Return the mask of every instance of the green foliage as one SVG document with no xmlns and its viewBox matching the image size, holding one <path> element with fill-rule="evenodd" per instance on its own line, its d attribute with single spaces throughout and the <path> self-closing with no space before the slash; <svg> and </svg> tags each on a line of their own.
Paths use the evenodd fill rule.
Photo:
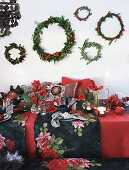
<svg viewBox="0 0 129 170">
<path fill-rule="evenodd" d="M 24 61 L 24 59 L 26 56 L 25 50 L 24 47 L 23 48 L 20 44 L 19 46 L 16 44 L 15 43 L 11 43 L 8 47 L 6 45 L 5 48 L 5 56 L 7 60 L 13 64 L 13 65 L 18 64 Z M 15 59 L 12 59 L 10 56 L 12 55 L 8 52 L 13 49 L 14 49 L 14 48 L 19 50 L 21 52 L 19 53 L 20 55 L 21 56 Z"/>
<path fill-rule="evenodd" d="M 88 19 L 90 15 L 92 15 L 91 11 L 87 6 L 83 6 L 79 8 L 74 12 L 74 16 L 80 21 L 86 21 Z M 79 11 L 81 11 L 84 10 L 88 11 L 88 15 L 87 16 L 83 18 L 79 17 Z"/>
<path fill-rule="evenodd" d="M 113 41 L 118 39 L 123 35 L 123 31 L 125 31 L 123 22 L 120 16 L 119 15 L 121 14 L 117 14 L 108 12 L 108 14 L 100 19 L 98 23 L 97 22 L 97 26 L 96 30 L 99 36 L 100 36 L 106 40 L 110 41 L 109 44 L 110 45 Z M 119 34 L 114 37 L 107 37 L 102 33 L 101 28 L 102 23 L 106 21 L 107 18 L 113 18 L 113 16 L 117 18 L 120 23 L 121 29 L 119 33 L 117 33 Z"/>
<path fill-rule="evenodd" d="M 75 36 L 74 31 L 73 31 L 70 23 L 68 19 L 64 19 L 63 15 L 62 17 L 53 17 L 47 18 L 49 19 L 45 21 L 38 24 L 34 32 L 33 39 L 33 50 L 37 51 L 38 55 L 39 53 L 40 59 L 41 59 L 45 61 L 54 61 L 54 63 L 57 61 L 59 61 L 63 59 L 67 54 L 71 53 L 71 50 L 73 46 L 75 43 Z M 64 30 L 67 37 L 67 42 L 64 43 L 65 46 L 64 47 L 60 52 L 59 51 L 57 56 L 56 57 L 54 52 L 54 54 L 47 53 L 46 54 L 45 49 L 41 48 L 40 44 L 41 42 L 40 34 L 43 34 L 42 29 L 44 28 L 48 28 L 48 26 L 54 24 L 54 23 L 58 23 L 58 26 L 62 27 Z"/>
<path fill-rule="evenodd" d="M 80 58 L 87 61 L 86 65 L 87 64 L 88 65 L 90 63 L 94 61 L 96 61 L 100 59 L 101 58 L 101 54 L 102 46 L 100 44 L 93 42 L 87 42 L 90 40 L 86 39 L 81 49 L 80 46 L 79 48 L 81 51 L 81 55 L 84 56 Z M 85 49 L 88 48 L 92 48 L 90 47 L 95 47 L 98 51 L 97 50 L 97 55 L 92 58 L 89 57 L 87 53 L 86 51 L 85 53 Z"/>
</svg>

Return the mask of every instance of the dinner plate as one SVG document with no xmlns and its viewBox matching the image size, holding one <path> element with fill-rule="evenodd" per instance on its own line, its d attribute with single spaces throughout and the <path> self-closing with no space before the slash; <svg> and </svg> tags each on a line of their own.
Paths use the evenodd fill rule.
<svg viewBox="0 0 129 170">
<path fill-rule="evenodd" d="M 7 121 L 10 119 L 11 119 L 12 115 L 6 115 L 8 114 L 4 115 L 4 120 L 0 120 L 0 123 Z"/>
</svg>

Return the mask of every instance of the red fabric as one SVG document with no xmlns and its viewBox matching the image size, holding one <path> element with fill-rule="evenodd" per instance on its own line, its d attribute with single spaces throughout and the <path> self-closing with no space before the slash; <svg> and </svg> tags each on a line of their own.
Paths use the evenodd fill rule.
<svg viewBox="0 0 129 170">
<path fill-rule="evenodd" d="M 88 79 L 77 80 L 73 80 L 69 78 L 63 77 L 62 78 L 62 85 L 64 86 L 68 84 L 75 83 L 73 82 L 78 82 L 77 88 L 75 94 L 76 92 L 75 97 L 76 98 L 78 99 L 79 98 L 77 93 L 78 91 L 78 89 L 82 89 L 84 92 L 86 90 L 88 86 L 91 81 L 88 77 Z"/>
<path fill-rule="evenodd" d="M 34 114 L 30 112 L 27 112 L 25 113 L 27 114 L 29 113 L 29 116 L 27 120 L 26 119 L 25 128 L 25 133 L 26 147 L 27 158 L 36 158 L 35 144 L 34 131 L 34 123 L 36 118 L 38 114 Z"/>
<path fill-rule="evenodd" d="M 99 117 L 100 122 L 101 134 L 101 149 L 102 157 L 105 158 L 129 158 L 129 114 L 125 113 L 122 115 L 118 115 L 112 110 L 104 117 Z"/>
</svg>

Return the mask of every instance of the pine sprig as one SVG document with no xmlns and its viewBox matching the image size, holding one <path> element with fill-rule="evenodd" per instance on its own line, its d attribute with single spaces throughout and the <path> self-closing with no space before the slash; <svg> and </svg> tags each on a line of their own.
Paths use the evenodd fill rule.
<svg viewBox="0 0 129 170">
<path fill-rule="evenodd" d="M 79 7 L 74 13 L 74 16 L 80 21 L 87 21 L 88 18 L 92 15 L 91 10 L 92 9 L 90 9 L 86 6 L 81 6 L 83 7 Z M 86 17 L 82 18 L 79 16 L 79 12 L 83 10 L 87 10 L 88 11 L 88 15 Z"/>
<path fill-rule="evenodd" d="M 81 55 L 84 56 L 80 58 L 87 61 L 86 65 L 87 64 L 88 65 L 90 63 L 94 61 L 96 61 L 101 58 L 101 51 L 103 47 L 99 44 L 95 42 L 89 42 L 88 43 L 89 39 L 86 39 L 81 49 L 80 46 L 79 48 L 81 51 Z M 92 58 L 89 57 L 87 52 L 85 52 L 86 47 L 87 48 L 92 48 L 90 47 L 95 47 L 98 51 L 97 50 L 97 55 Z"/>
</svg>

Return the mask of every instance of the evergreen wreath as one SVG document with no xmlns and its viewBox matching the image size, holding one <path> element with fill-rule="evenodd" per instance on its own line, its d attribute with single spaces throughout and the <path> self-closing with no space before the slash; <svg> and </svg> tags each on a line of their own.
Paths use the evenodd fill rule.
<svg viewBox="0 0 129 170">
<path fill-rule="evenodd" d="M 119 39 L 122 35 L 123 37 L 123 32 L 125 31 L 123 22 L 121 18 L 122 17 L 118 15 L 121 15 L 119 14 L 112 13 L 109 11 L 106 16 L 102 17 L 101 18 L 98 22 L 96 30 L 97 31 L 99 36 L 100 36 L 106 40 L 110 41 L 109 44 L 109 45 L 114 41 L 112 40 L 116 40 Z M 102 23 L 106 21 L 106 18 L 113 18 L 114 15 L 118 20 L 120 23 L 121 29 L 119 33 L 119 34 L 114 37 L 107 37 L 102 33 L 101 28 Z"/>
<path fill-rule="evenodd" d="M 54 63 L 57 61 L 59 61 L 63 59 L 67 54 L 71 53 L 71 50 L 73 46 L 75 43 L 75 34 L 68 19 L 64 19 L 63 15 L 62 17 L 53 17 L 47 18 L 49 19 L 45 21 L 38 24 L 34 32 L 33 39 L 33 44 L 34 42 L 33 49 L 34 51 L 38 51 L 37 52 L 42 60 L 50 62 L 50 61 L 54 61 Z M 42 29 L 44 28 L 48 28 L 48 26 L 54 24 L 54 23 L 58 23 L 58 26 L 62 27 L 64 30 L 67 37 L 67 41 L 63 44 L 65 45 L 64 48 L 63 47 L 59 53 L 58 51 L 53 54 L 47 53 L 46 54 L 45 50 L 40 47 L 41 40 L 40 38 L 40 34 L 43 34 Z"/>
<path fill-rule="evenodd" d="M 12 42 L 9 46 L 5 46 L 6 50 L 5 48 L 5 53 L 4 53 L 7 60 L 13 64 L 13 65 L 18 64 L 24 61 L 24 59 L 26 56 L 25 52 L 26 52 L 24 47 L 23 46 L 22 47 L 20 43 L 19 47 L 17 44 L 13 43 Z M 14 48 L 17 49 L 20 51 L 19 55 L 20 53 L 20 57 L 15 58 L 17 59 L 13 59 L 9 56 L 12 55 L 8 52 Z"/>
<path fill-rule="evenodd" d="M 94 42 L 89 42 L 88 43 L 89 39 L 86 39 L 81 49 L 80 46 L 79 48 L 81 51 L 81 55 L 84 56 L 80 58 L 88 61 L 87 62 L 86 65 L 87 63 L 87 65 L 93 61 L 97 61 L 100 57 L 101 59 L 101 51 L 103 47 L 99 44 Z M 98 55 L 94 56 L 94 58 L 90 58 L 86 52 L 85 51 L 86 48 L 90 48 L 91 47 L 95 47 L 98 51 L 97 50 L 97 54 Z"/>
<path fill-rule="evenodd" d="M 74 13 L 74 16 L 80 21 L 85 21 L 90 17 L 88 16 L 92 15 L 91 10 L 92 9 L 90 9 L 86 6 L 81 6 L 83 7 L 79 7 Z M 83 18 L 79 17 L 79 12 L 83 10 L 87 10 L 89 12 L 87 16 Z"/>
</svg>

